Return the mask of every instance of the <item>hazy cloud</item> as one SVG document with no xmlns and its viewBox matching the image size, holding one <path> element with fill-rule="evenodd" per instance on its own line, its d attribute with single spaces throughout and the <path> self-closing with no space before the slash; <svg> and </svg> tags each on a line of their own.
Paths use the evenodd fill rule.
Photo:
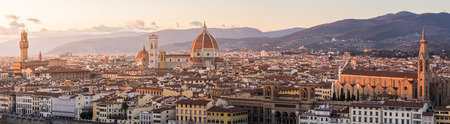
<svg viewBox="0 0 450 124">
<path fill-rule="evenodd" d="M 145 22 L 141 20 L 135 20 L 133 21 L 126 22 L 124 28 L 132 30 L 136 29 L 139 30 L 156 30 L 154 29 L 158 28 L 158 25 L 157 27 L 155 22 L 153 22 L 150 24 L 154 27 L 147 27 L 145 26 Z"/>
<path fill-rule="evenodd" d="M 2 26 L 0 26 L 0 35 L 17 35 L 20 30 L 19 28 L 9 28 Z"/>
<path fill-rule="evenodd" d="M 8 24 L 12 27 L 19 28 L 24 28 L 25 26 L 25 24 L 24 23 L 20 23 L 16 21 L 12 21 Z"/>
<path fill-rule="evenodd" d="M 125 23 L 125 27 L 129 28 L 138 27 L 145 27 L 145 22 L 141 20 L 133 20 L 135 21 L 130 21 Z"/>
<path fill-rule="evenodd" d="M 156 29 L 160 28 L 159 27 L 156 23 L 157 22 L 151 22 L 151 25 Z"/>
<path fill-rule="evenodd" d="M 18 16 L 14 15 L 6 15 L 5 18 L 7 19 L 18 20 L 20 18 Z"/>
<path fill-rule="evenodd" d="M 194 21 L 190 23 L 193 27 L 194 26 L 201 27 L 203 23 L 199 21 Z"/>
<path fill-rule="evenodd" d="M 28 18 L 27 21 L 33 22 L 37 24 L 41 24 L 41 21 L 39 19 L 33 18 Z"/>
<path fill-rule="evenodd" d="M 113 32 L 123 30 L 123 28 L 121 27 L 113 27 L 102 25 L 98 25 L 100 26 L 93 26 L 91 29 L 95 31 L 102 32 Z"/>
</svg>

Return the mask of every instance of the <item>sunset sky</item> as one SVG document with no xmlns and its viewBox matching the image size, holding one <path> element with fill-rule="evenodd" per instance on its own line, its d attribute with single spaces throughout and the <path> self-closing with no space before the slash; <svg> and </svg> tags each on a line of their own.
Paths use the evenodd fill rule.
<svg viewBox="0 0 450 124">
<path fill-rule="evenodd" d="M 239 27 L 253 27 L 265 31 L 277 30 L 295 27 L 309 27 L 342 19 L 352 18 L 363 19 L 401 11 L 408 11 L 416 13 L 436 12 L 448 12 L 450 1 L 446 0 L 330 0 L 216 0 L 5 0 L 0 2 L 0 38 L 7 38 L 12 34 L 17 35 L 16 31 L 25 25 L 27 30 L 38 33 L 47 32 L 97 32 L 134 31 L 145 31 L 149 32 L 166 29 L 182 29 L 198 27 L 203 21 L 207 22 L 208 27 L 224 28 Z M 18 19 L 13 18 L 18 15 Z"/>
</svg>

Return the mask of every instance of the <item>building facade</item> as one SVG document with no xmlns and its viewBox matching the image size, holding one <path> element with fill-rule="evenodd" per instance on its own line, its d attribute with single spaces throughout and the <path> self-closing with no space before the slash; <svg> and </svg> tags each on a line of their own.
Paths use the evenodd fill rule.
<svg viewBox="0 0 450 124">
<path fill-rule="evenodd" d="M 420 41 L 420 49 L 417 64 L 417 72 L 404 72 L 384 71 L 362 70 L 354 70 L 345 66 L 340 73 L 338 82 L 334 83 L 334 90 L 337 96 L 341 96 L 342 93 L 347 99 L 353 96 L 365 96 L 369 99 L 375 99 L 382 100 L 381 97 L 396 98 L 411 100 L 420 100 L 438 106 L 446 105 L 450 104 L 449 91 L 450 87 L 448 87 L 448 80 L 439 78 L 434 72 L 431 72 L 429 60 L 429 55 L 427 45 L 428 41 L 426 39 L 425 30 L 423 30 L 422 37 Z M 430 88 L 436 89 L 430 92 Z"/>
<path fill-rule="evenodd" d="M 207 110 L 207 123 L 210 124 L 248 124 L 248 110 L 244 108 L 237 107 L 231 106 L 213 106 Z"/>
<path fill-rule="evenodd" d="M 208 110 L 211 106 L 212 108 L 212 102 L 208 100 L 198 100 L 184 99 L 176 102 L 176 119 L 179 124 L 187 124 L 191 122 L 197 123 L 200 124 L 206 124 L 207 122 L 207 114 L 206 110 Z"/>
</svg>

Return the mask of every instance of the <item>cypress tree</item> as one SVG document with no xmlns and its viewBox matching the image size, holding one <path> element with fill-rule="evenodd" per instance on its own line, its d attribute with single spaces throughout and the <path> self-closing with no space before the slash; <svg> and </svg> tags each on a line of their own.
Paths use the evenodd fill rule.
<svg viewBox="0 0 450 124">
<path fill-rule="evenodd" d="M 336 94 L 337 93 L 333 92 L 332 100 L 336 100 Z"/>
<path fill-rule="evenodd" d="M 349 90 L 347 90 L 347 101 L 350 101 L 351 99 L 351 95 Z"/>
<path fill-rule="evenodd" d="M 357 101 L 361 100 L 360 99 L 360 94 L 358 89 L 357 91 Z"/>
</svg>

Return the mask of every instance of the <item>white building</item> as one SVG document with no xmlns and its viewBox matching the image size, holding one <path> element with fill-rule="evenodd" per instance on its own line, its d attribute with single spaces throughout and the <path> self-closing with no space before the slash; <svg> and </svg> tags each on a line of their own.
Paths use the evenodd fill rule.
<svg viewBox="0 0 450 124">
<path fill-rule="evenodd" d="M 32 103 L 33 103 L 32 98 L 32 94 L 20 93 L 22 94 L 17 94 L 16 97 L 16 113 L 24 115 L 31 115 L 33 110 L 32 107 L 33 106 Z"/>
<path fill-rule="evenodd" d="M 146 111 L 139 114 L 139 124 L 152 124 L 152 114 L 150 112 Z"/>
<path fill-rule="evenodd" d="M 88 112 L 89 110 L 92 111 L 93 103 L 93 101 L 100 99 L 101 94 L 78 94 L 75 98 L 75 119 L 80 120 L 80 114 L 83 112 Z"/>
<path fill-rule="evenodd" d="M 428 106 L 426 103 L 417 101 L 385 101 L 383 104 L 383 123 L 389 123 L 410 124 L 422 124 L 422 113 L 427 111 Z"/>
<path fill-rule="evenodd" d="M 301 114 L 299 117 L 299 124 L 328 124 L 332 123 L 334 124 L 338 124 L 341 122 L 349 122 L 348 117 L 348 111 L 347 111 L 346 115 L 344 111 L 330 109 L 328 106 L 322 105 L 318 107 L 317 106 L 314 110 L 310 110 Z"/>
<path fill-rule="evenodd" d="M 62 94 L 50 93 L 40 92 L 35 94 L 36 95 L 39 97 L 39 116 L 44 117 L 52 117 L 52 98 L 55 98 L 60 96 Z"/>
<path fill-rule="evenodd" d="M 406 124 L 421 124 L 426 121 L 424 117 L 426 117 L 427 124 L 434 121 L 430 120 L 433 116 L 432 114 L 423 115 L 424 112 L 425 114 L 428 107 L 426 103 L 419 101 L 385 101 L 383 102 L 355 102 L 351 104 L 350 109 L 350 116 L 352 124 L 380 124 L 382 123 L 387 124 L 391 123 Z"/>
<path fill-rule="evenodd" d="M 168 124 L 169 122 L 169 120 L 175 120 L 176 115 L 175 114 L 175 108 L 160 108 L 158 109 L 153 109 L 152 111 L 152 115 L 151 120 L 152 124 Z"/>
<path fill-rule="evenodd" d="M 75 111 L 75 96 L 59 96 L 61 97 L 53 98 L 52 99 L 52 111 L 53 117 L 65 118 L 74 119 L 75 117 L 76 112 Z"/>
<path fill-rule="evenodd" d="M 349 108 L 350 117 L 352 124 L 377 124 L 382 123 L 382 103 L 378 102 L 362 102 L 358 103 L 351 103 L 350 110 Z"/>
</svg>

